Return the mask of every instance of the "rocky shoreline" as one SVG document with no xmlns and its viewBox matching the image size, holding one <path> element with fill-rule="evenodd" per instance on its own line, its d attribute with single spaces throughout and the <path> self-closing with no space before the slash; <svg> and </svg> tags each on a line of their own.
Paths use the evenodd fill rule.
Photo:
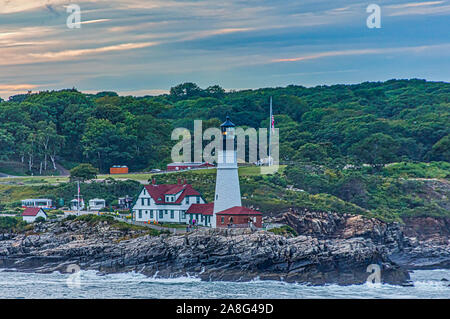
<svg viewBox="0 0 450 319">
<path fill-rule="evenodd" d="M 8 233 L 0 234 L 0 267 L 29 272 L 66 272 L 68 265 L 75 264 L 86 270 L 95 270 L 100 273 L 137 272 L 147 275 L 165 278 L 189 275 L 198 277 L 203 280 L 246 281 L 258 278 L 262 280 L 280 280 L 318 285 L 335 283 L 340 285 L 359 284 L 365 283 L 369 275 L 366 268 L 371 264 L 381 265 L 381 282 L 403 285 L 409 282 L 408 269 L 429 268 L 449 268 L 450 253 L 448 237 L 442 236 L 429 240 L 405 236 L 404 230 L 397 224 L 388 224 L 375 220 L 352 215 L 290 211 L 279 216 L 276 220 L 292 226 L 300 235 L 289 238 L 264 231 L 202 229 L 183 235 L 166 235 L 154 236 L 146 235 L 146 230 L 120 229 L 103 220 L 94 224 L 79 220 L 36 224 L 33 230 L 18 234 Z"/>
<path fill-rule="evenodd" d="M 404 219 L 404 224 L 396 223 L 386 223 L 376 219 L 363 217 L 359 215 L 341 214 L 321 212 L 312 212 L 305 210 L 290 210 L 273 219 L 272 221 L 289 225 L 299 233 L 307 234 L 316 238 L 325 238 L 346 239 L 358 237 L 368 239 L 377 245 L 381 245 L 386 250 L 388 258 L 403 268 L 408 270 L 427 269 L 450 269 L 450 218 L 417 217 Z"/>
</svg>

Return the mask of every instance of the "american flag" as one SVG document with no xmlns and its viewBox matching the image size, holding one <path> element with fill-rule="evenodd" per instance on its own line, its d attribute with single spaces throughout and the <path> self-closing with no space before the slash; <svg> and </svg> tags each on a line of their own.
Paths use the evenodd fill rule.
<svg viewBox="0 0 450 319">
<path fill-rule="evenodd" d="M 272 114 L 271 123 L 271 127 L 273 133 L 275 129 L 274 122 L 274 117 Z"/>
</svg>

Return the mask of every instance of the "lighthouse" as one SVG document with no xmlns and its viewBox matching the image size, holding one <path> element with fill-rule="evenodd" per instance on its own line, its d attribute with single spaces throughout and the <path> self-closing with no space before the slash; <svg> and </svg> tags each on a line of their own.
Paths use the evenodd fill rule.
<svg viewBox="0 0 450 319">
<path fill-rule="evenodd" d="M 241 206 L 241 197 L 238 173 L 235 126 L 227 115 L 226 121 L 221 126 L 221 139 L 218 154 L 217 165 L 216 184 L 214 202 L 213 216 L 211 225 L 213 228 L 217 227 L 216 222 L 216 214 L 233 207 Z"/>
</svg>

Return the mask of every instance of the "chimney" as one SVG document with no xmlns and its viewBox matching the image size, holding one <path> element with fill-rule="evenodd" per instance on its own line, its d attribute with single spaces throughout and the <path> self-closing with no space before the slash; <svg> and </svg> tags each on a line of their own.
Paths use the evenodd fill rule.
<svg viewBox="0 0 450 319">
<path fill-rule="evenodd" d="M 154 177 L 152 180 L 152 185 L 156 185 L 156 180 Z"/>
</svg>

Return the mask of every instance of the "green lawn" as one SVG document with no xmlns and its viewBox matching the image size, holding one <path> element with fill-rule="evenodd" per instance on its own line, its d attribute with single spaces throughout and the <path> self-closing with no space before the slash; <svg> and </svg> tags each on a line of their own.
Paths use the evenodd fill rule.
<svg viewBox="0 0 450 319">
<path fill-rule="evenodd" d="M 169 174 L 179 174 L 183 175 L 188 174 L 189 176 L 202 175 L 202 176 L 209 175 L 216 175 L 216 169 L 202 169 L 200 170 L 182 171 L 170 173 L 152 173 L 144 174 L 146 173 L 116 174 L 99 174 L 97 178 L 100 179 L 112 178 L 117 179 L 128 179 L 142 182 L 146 182 L 155 176 Z M 6 178 L 0 178 L 0 182 L 4 183 L 20 185 L 34 185 L 57 184 L 69 182 L 69 177 L 55 176 L 20 176 L 22 177 Z M 261 167 L 251 166 L 239 167 L 239 176 L 252 176 L 261 175 Z M 287 165 L 280 165 L 279 169 L 279 173 L 281 173 Z"/>
</svg>

